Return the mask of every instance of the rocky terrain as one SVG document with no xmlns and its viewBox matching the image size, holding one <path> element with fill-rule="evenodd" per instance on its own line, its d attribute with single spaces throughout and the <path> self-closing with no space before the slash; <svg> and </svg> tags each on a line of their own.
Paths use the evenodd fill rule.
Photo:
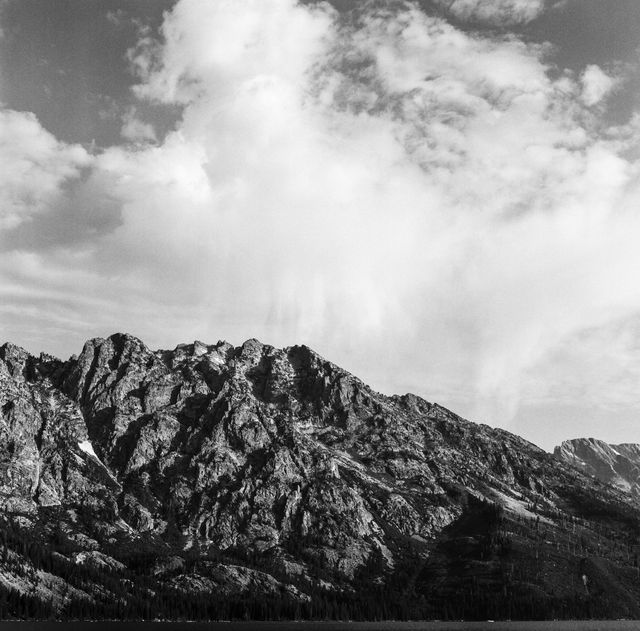
<svg viewBox="0 0 640 631">
<path fill-rule="evenodd" d="M 423 618 L 640 617 L 640 578 L 637 553 L 640 528 L 637 493 L 613 479 L 593 479 L 579 448 L 562 447 L 559 459 L 511 433 L 466 421 L 446 409 L 410 394 L 388 398 L 302 345 L 279 350 L 251 339 L 238 348 L 224 342 L 183 344 L 172 350 L 152 351 L 131 335 L 88 340 L 79 356 L 62 361 L 44 354 L 36 357 L 9 343 L 0 347 L 0 617 L 59 618 Z"/>
<path fill-rule="evenodd" d="M 628 444 L 611 445 L 593 438 L 581 438 L 565 441 L 553 451 L 556 456 L 577 467 L 588 474 L 613 485 L 622 490 L 633 494 L 636 498 L 640 498 L 640 444 Z"/>
</svg>

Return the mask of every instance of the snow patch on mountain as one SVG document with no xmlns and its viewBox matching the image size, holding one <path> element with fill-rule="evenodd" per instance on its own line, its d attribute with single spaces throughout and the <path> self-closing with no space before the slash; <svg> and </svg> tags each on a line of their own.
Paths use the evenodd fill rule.
<svg viewBox="0 0 640 631">
<path fill-rule="evenodd" d="M 91 456 L 99 460 L 96 454 L 90 441 L 85 440 L 78 442 L 78 446 L 82 451 Z"/>
</svg>

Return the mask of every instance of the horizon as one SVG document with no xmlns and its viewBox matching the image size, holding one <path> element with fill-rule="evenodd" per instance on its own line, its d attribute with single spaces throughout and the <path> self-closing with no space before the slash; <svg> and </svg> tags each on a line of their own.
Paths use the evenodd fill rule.
<svg viewBox="0 0 640 631">
<path fill-rule="evenodd" d="M 126 330 L 152 348 L 170 348 L 187 340 L 225 339 L 235 346 L 252 337 L 275 347 L 306 345 L 385 395 L 412 392 L 467 419 L 506 429 L 548 450 L 573 437 L 595 437 L 610 444 L 640 443 L 640 286 L 640 215 L 640 4 L 633 0 L 537 0 L 303 1 L 106 0 L 96 4 L 73 0 L 5 0 L 0 5 L 0 330 L 5 341 L 64 359 L 79 352 L 85 340 Z"/>
</svg>

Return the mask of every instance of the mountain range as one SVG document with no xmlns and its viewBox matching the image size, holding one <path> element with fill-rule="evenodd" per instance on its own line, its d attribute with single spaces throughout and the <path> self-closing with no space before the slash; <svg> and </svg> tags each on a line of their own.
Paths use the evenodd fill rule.
<svg viewBox="0 0 640 631">
<path fill-rule="evenodd" d="M 10 343 L 0 346 L 0 618 L 111 619 L 431 619 L 640 617 L 640 446 L 611 445 L 592 439 L 567 440 L 551 454 L 507 431 L 467 421 L 448 410 L 414 395 L 384 396 L 305 346 L 278 349 L 250 339 L 237 348 L 225 342 L 182 344 L 172 350 L 152 351 L 134 336 L 119 334 L 87 341 L 79 355 L 63 361 L 42 353 L 37 357 Z"/>
</svg>

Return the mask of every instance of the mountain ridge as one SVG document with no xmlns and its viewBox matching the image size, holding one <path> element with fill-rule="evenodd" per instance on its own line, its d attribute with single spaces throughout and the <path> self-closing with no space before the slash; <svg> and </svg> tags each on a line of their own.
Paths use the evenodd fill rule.
<svg viewBox="0 0 640 631">
<path fill-rule="evenodd" d="M 610 444 L 596 438 L 578 438 L 565 441 L 554 449 L 555 455 L 590 475 L 613 485 L 622 490 L 630 493 L 636 497 L 640 497 L 640 445 L 632 443 Z"/>
<path fill-rule="evenodd" d="M 222 618 L 227 617 L 475 618 L 639 616 L 637 579 L 638 498 L 593 478 L 514 434 L 466 420 L 413 394 L 384 396 L 304 345 L 278 349 L 251 338 L 237 348 L 226 342 L 179 344 L 175 349 L 152 351 L 132 335 L 116 334 L 87 341 L 80 354 L 63 361 L 42 353 L 38 358 L 8 342 L 0 348 L 0 509 L 2 541 L 0 569 L 0 615 L 74 617 L 86 612 L 95 618 L 164 617 Z M 587 591 L 582 576 L 592 581 Z"/>
</svg>

